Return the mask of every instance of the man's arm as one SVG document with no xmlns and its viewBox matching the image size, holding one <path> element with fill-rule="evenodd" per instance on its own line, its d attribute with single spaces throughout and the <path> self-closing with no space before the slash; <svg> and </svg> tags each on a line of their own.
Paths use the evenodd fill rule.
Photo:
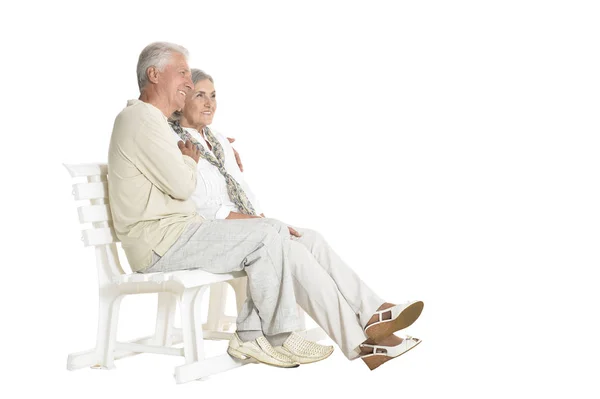
<svg viewBox="0 0 600 399">
<path fill-rule="evenodd" d="M 195 146 L 190 143 L 183 145 L 183 141 L 178 143 L 179 148 L 173 145 L 172 137 L 164 134 L 164 127 L 148 122 L 144 127 L 143 134 L 137 134 L 136 139 L 137 155 L 136 166 L 146 177 L 162 191 L 175 199 L 186 200 L 190 197 L 195 189 L 197 178 L 196 171 L 199 152 Z"/>
</svg>

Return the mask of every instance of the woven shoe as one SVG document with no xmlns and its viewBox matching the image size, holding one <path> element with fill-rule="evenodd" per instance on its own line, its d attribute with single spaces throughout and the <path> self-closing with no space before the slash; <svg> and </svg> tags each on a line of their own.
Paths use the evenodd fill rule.
<svg viewBox="0 0 600 399">
<path fill-rule="evenodd" d="M 232 356 L 239 359 L 244 360 L 251 358 L 259 362 L 273 366 L 285 368 L 294 368 L 300 365 L 287 356 L 275 350 L 264 336 L 262 336 L 253 341 L 242 342 L 236 332 L 230 340 L 227 352 Z"/>
<path fill-rule="evenodd" d="M 300 364 L 307 364 L 323 360 L 330 356 L 334 350 L 334 346 L 324 346 L 311 341 L 308 341 L 298 334 L 292 332 L 283 344 L 282 346 L 275 347 L 275 350 L 285 355 L 294 361 Z"/>
</svg>

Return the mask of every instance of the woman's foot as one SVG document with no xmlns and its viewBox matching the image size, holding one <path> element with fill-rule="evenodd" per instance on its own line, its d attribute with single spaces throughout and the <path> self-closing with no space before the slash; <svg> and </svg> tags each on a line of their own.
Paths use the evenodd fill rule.
<svg viewBox="0 0 600 399">
<path fill-rule="evenodd" d="M 421 301 L 412 301 L 405 304 L 397 305 L 387 302 L 381 305 L 366 325 L 364 330 L 367 336 L 376 343 L 380 343 L 384 339 L 392 334 L 413 324 L 419 318 L 425 304 Z"/>
<path fill-rule="evenodd" d="M 392 334 L 384 339 L 379 343 L 375 344 L 370 340 L 365 341 L 365 343 L 361 345 L 361 358 L 369 368 L 372 371 L 388 361 L 400 356 L 421 343 L 420 339 L 408 336 L 404 339 L 403 339 Z"/>
<path fill-rule="evenodd" d="M 380 306 L 377 310 L 378 311 L 385 310 L 397 305 L 390 303 L 386 302 Z M 379 317 L 377 313 L 376 312 L 371 318 L 365 327 L 365 328 L 374 323 L 378 321 L 379 321 Z M 391 314 L 388 313 L 390 312 L 386 312 L 386 313 L 382 315 L 383 319 L 383 320 L 387 320 L 391 319 Z"/>
<path fill-rule="evenodd" d="M 370 339 L 366 340 L 362 345 L 374 345 L 387 346 L 391 347 L 399 345 L 403 342 L 403 338 L 397 336 L 393 334 L 378 342 L 376 342 Z M 372 350 L 361 346 L 361 356 L 365 354 L 372 353 Z"/>
</svg>

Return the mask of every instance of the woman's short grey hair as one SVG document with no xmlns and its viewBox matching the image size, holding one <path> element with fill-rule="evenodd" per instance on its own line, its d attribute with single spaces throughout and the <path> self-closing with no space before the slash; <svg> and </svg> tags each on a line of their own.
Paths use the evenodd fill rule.
<svg viewBox="0 0 600 399">
<path fill-rule="evenodd" d="M 191 69 L 191 78 L 193 82 L 194 85 L 200 81 L 208 79 L 208 80 L 214 84 L 214 81 L 212 77 L 203 71 L 199 69 Z"/>
<path fill-rule="evenodd" d="M 147 72 L 148 68 L 153 67 L 157 68 L 159 71 L 163 71 L 165 66 L 168 64 L 173 53 L 181 53 L 187 60 L 189 56 L 188 50 L 181 46 L 176 44 L 165 42 L 154 42 L 145 47 L 140 54 L 137 66 L 137 73 L 138 85 L 141 92 L 148 82 Z"/>
<path fill-rule="evenodd" d="M 214 81 L 212 77 L 203 71 L 199 69 L 191 69 L 191 78 L 194 85 L 199 82 L 207 79 L 214 84 Z M 175 121 L 179 121 L 181 118 L 181 113 L 180 111 L 176 111 L 171 115 L 172 116 L 168 119 L 173 122 Z"/>
</svg>

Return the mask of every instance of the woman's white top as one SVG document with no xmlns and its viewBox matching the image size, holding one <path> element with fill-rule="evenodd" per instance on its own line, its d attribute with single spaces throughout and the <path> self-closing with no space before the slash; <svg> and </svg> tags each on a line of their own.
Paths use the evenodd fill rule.
<svg viewBox="0 0 600 399">
<path fill-rule="evenodd" d="M 230 201 L 227 190 L 227 186 L 224 177 L 217 168 L 205 159 L 201 157 L 197 165 L 197 184 L 196 189 L 192 195 L 192 199 L 195 203 L 197 212 L 206 219 L 224 219 L 228 216 L 230 212 L 240 212 L 238 208 Z M 258 215 L 262 213 L 260 205 L 254 194 L 250 189 L 237 165 L 232 147 L 228 140 L 224 136 L 212 129 L 210 130 L 222 146 L 225 159 L 225 170 L 240 184 Z M 196 129 L 190 128 L 184 128 L 192 137 L 204 146 L 205 150 L 209 152 L 214 156 L 203 136 Z M 177 141 L 181 140 L 179 136 L 174 132 Z"/>
</svg>

